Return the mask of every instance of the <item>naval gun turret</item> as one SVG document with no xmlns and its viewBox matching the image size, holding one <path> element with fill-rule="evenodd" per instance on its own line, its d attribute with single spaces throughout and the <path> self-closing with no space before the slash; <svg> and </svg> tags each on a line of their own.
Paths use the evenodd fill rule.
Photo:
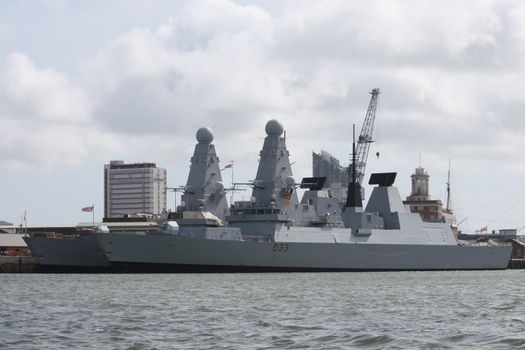
<svg viewBox="0 0 525 350">
<path fill-rule="evenodd" d="M 177 212 L 194 211 L 209 211 L 220 219 L 223 220 L 228 213 L 228 208 L 220 171 L 219 160 L 212 142 L 214 138 L 212 130 L 208 127 L 202 127 L 197 131 L 196 136 L 197 141 L 191 161 L 190 169 L 186 185 L 181 200 L 181 205 L 177 208 Z"/>
</svg>

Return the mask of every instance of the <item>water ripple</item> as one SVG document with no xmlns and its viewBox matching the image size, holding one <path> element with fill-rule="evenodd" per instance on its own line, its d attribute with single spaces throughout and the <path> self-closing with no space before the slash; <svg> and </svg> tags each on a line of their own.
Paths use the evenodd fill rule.
<svg viewBox="0 0 525 350">
<path fill-rule="evenodd" d="M 525 349 L 525 339 L 523 335 L 525 295 L 517 281 L 522 278 L 522 271 L 482 271 L 478 272 L 446 272 L 258 274 L 88 275 L 1 274 L 2 306 L 0 310 L 0 349 L 170 349 L 174 348 L 209 349 L 502 349 Z"/>
</svg>

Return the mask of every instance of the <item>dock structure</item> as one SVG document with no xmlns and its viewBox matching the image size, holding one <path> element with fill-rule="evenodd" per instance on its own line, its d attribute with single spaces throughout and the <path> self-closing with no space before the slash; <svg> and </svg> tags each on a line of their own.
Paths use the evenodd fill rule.
<svg viewBox="0 0 525 350">
<path fill-rule="evenodd" d="M 0 256 L 0 273 L 27 273 L 34 272 L 38 262 L 37 258 L 29 256 Z"/>
<path fill-rule="evenodd" d="M 525 259 L 511 259 L 509 262 L 508 269 L 525 269 Z"/>
<path fill-rule="evenodd" d="M 517 239 L 512 239 L 508 241 L 512 244 L 512 251 L 511 258 L 508 265 L 508 269 L 525 269 L 525 242 L 522 241 Z"/>
</svg>

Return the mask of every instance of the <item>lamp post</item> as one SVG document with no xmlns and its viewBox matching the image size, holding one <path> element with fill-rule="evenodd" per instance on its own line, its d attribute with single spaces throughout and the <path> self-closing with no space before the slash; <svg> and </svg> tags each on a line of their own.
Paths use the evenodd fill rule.
<svg viewBox="0 0 525 350">
<path fill-rule="evenodd" d="M 224 168 L 220 169 L 221 172 L 226 169 L 231 169 L 231 188 L 230 205 L 234 204 L 233 203 L 233 197 L 235 189 L 234 188 L 234 162 L 235 161 L 231 160 L 229 162 Z"/>
</svg>

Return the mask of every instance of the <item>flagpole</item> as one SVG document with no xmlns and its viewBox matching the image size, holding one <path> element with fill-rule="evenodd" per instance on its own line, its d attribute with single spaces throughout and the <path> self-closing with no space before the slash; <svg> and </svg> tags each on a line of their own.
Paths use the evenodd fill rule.
<svg viewBox="0 0 525 350">
<path fill-rule="evenodd" d="M 231 173 L 231 188 L 232 186 L 230 201 L 230 206 L 232 206 L 234 204 L 233 199 L 235 189 L 234 188 L 234 164 L 232 160 Z"/>
<path fill-rule="evenodd" d="M 92 220 L 93 228 L 95 228 L 94 221 L 94 212 L 95 214 L 94 203 L 92 206 L 93 211 L 92 209 Z"/>
</svg>

